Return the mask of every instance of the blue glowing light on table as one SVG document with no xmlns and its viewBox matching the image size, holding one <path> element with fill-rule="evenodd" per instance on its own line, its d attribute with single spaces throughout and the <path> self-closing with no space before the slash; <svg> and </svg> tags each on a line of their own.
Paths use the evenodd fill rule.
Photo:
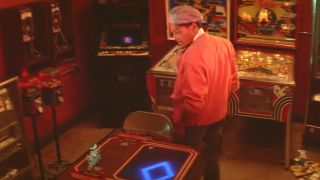
<svg viewBox="0 0 320 180">
<path fill-rule="evenodd" d="M 145 167 L 141 169 L 140 169 L 144 180 L 167 180 L 175 176 L 174 172 L 169 162 L 165 161 L 158 163 Z M 153 177 L 155 176 L 153 172 L 157 170 L 157 171 L 162 170 L 164 170 L 165 174 L 163 176 L 159 177 Z"/>
</svg>

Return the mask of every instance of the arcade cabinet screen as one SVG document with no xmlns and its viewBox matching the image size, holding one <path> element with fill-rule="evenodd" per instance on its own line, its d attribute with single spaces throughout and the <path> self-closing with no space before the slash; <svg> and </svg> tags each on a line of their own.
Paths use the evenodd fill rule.
<svg viewBox="0 0 320 180">
<path fill-rule="evenodd" d="M 107 44 L 110 46 L 134 46 L 141 45 L 142 41 L 141 33 L 142 34 L 140 29 L 128 28 L 111 28 L 107 33 Z"/>
<path fill-rule="evenodd" d="M 133 158 L 118 174 L 119 179 L 120 178 L 134 180 L 152 180 L 156 179 L 163 180 L 169 180 L 173 179 L 182 167 L 184 163 L 187 159 L 190 154 L 188 152 L 172 149 L 162 148 L 164 147 L 144 146 Z"/>
</svg>

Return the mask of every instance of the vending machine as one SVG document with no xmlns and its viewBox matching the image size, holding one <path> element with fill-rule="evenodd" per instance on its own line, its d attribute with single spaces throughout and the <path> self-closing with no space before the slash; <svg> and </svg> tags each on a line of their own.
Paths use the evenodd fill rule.
<svg viewBox="0 0 320 180">
<path fill-rule="evenodd" d="M 18 87 L 18 83 L 17 78 L 12 78 L 0 82 L 0 179 L 34 179 L 33 173 L 33 169 L 31 161 L 31 155 L 28 148 L 24 138 L 24 133 L 22 123 L 22 114 L 21 101 Z"/>
</svg>

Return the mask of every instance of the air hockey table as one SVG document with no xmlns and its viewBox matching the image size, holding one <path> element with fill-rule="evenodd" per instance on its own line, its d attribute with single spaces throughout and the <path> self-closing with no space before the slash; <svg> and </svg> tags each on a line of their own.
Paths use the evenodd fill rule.
<svg viewBox="0 0 320 180">
<path fill-rule="evenodd" d="M 62 180 L 69 179 L 92 180 L 156 180 L 199 179 L 200 175 L 198 171 L 199 161 L 200 153 L 196 150 L 190 147 L 166 142 L 154 140 L 148 137 L 135 135 L 120 131 L 113 133 L 100 142 L 95 149 L 99 151 L 100 159 L 94 168 L 89 168 L 89 151 L 82 156 L 57 178 Z"/>
</svg>

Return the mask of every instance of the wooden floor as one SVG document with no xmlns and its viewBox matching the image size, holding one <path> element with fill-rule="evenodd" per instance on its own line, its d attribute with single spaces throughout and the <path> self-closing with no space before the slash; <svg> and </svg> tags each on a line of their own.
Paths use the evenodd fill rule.
<svg viewBox="0 0 320 180">
<path fill-rule="evenodd" d="M 284 142 L 285 124 L 266 120 L 242 118 L 235 118 L 226 120 L 223 139 L 223 151 L 220 162 L 221 170 L 221 180 L 292 180 L 296 179 L 290 172 L 284 168 Z M 101 128 L 102 121 L 107 121 L 103 119 L 97 114 L 93 114 L 90 118 L 86 119 L 68 131 L 60 137 L 61 145 L 62 159 L 72 162 L 81 156 L 93 144 L 97 142 L 113 130 L 111 128 Z M 303 147 L 302 143 L 303 123 L 293 123 L 292 137 L 291 158 L 297 157 L 297 149 L 306 149 L 310 160 L 320 162 L 320 149 L 308 148 Z M 59 173 L 56 170 L 48 168 L 48 165 L 56 160 L 55 145 L 52 143 L 42 149 L 43 159 L 45 165 L 46 171 L 52 174 Z"/>
</svg>

